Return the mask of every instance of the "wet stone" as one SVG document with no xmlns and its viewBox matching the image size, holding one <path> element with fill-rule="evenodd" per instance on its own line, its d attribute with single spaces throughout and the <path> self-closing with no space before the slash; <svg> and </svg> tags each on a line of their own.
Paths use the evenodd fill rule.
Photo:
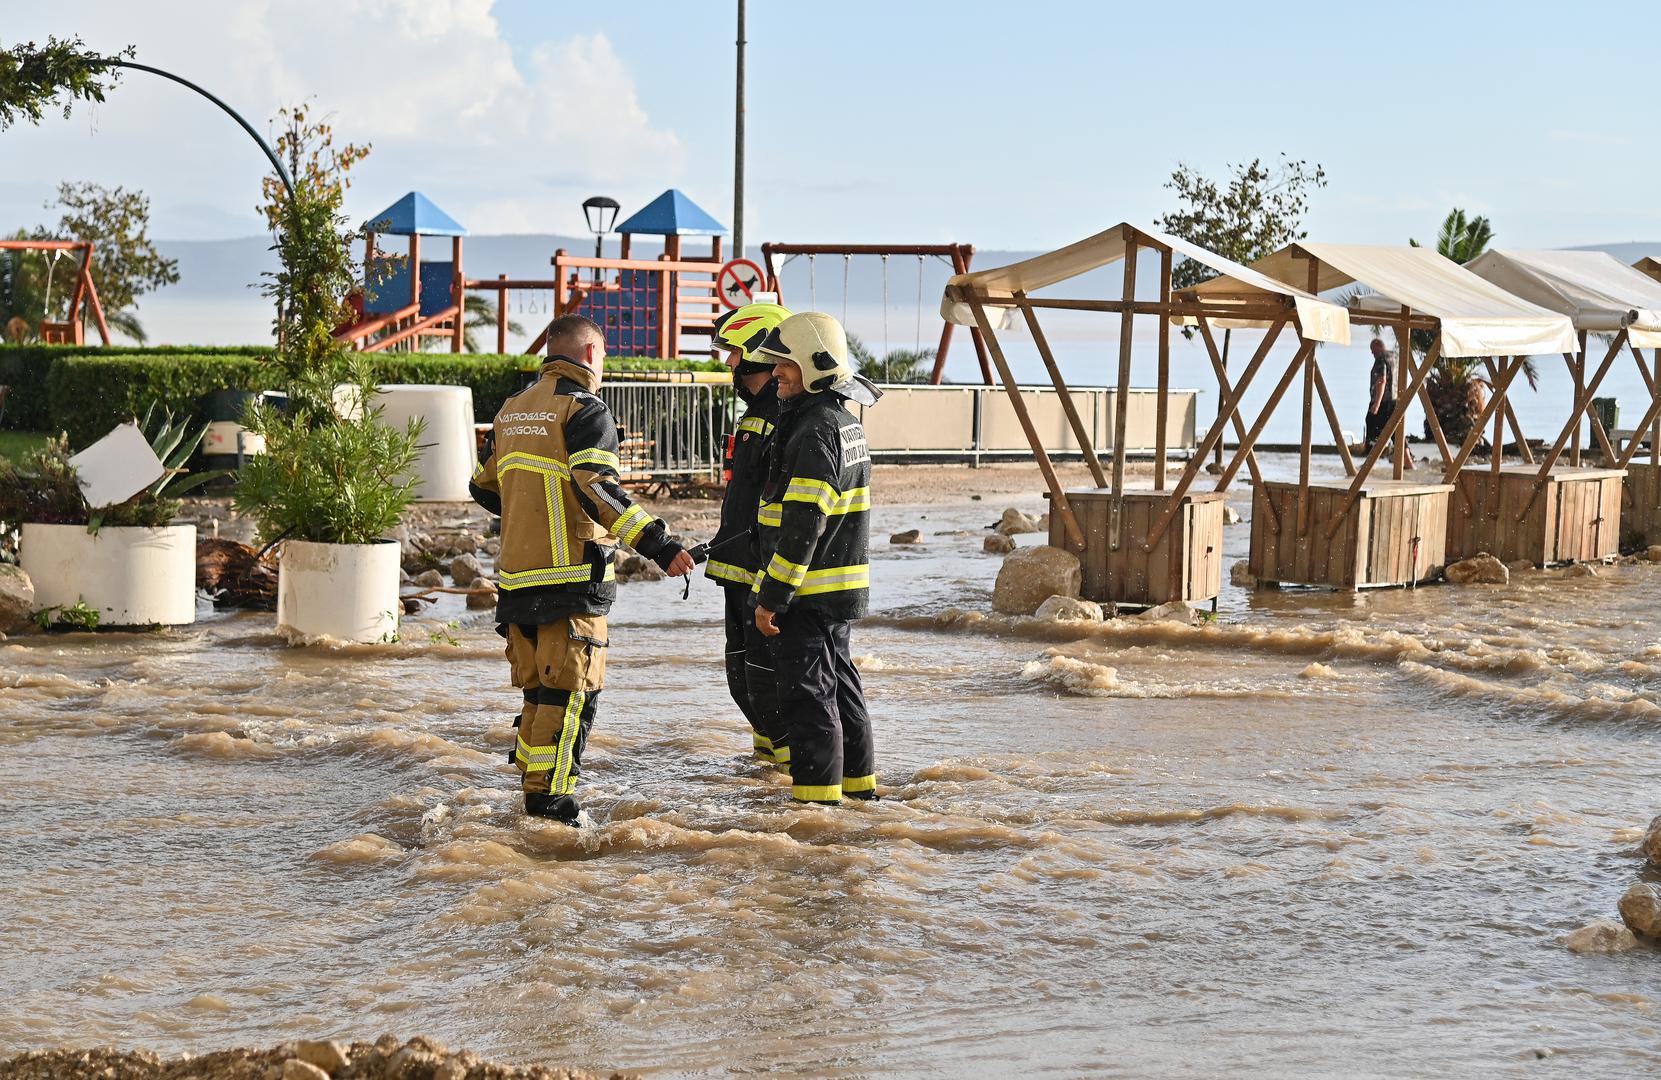
<svg viewBox="0 0 1661 1080">
<path fill-rule="evenodd" d="M 331 1075 L 347 1067 L 349 1060 L 346 1050 L 340 1043 L 333 1041 L 313 1041 L 309 1040 L 298 1043 L 295 1052 L 295 1057 L 322 1070 Z"/>
<path fill-rule="evenodd" d="M 8 564 L 0 564 L 0 633 L 12 633 L 28 628 L 34 607 L 35 590 L 27 574 L 19 567 Z"/>
<path fill-rule="evenodd" d="M 413 577 L 413 584 L 421 588 L 439 588 L 444 586 L 445 582 L 442 574 L 436 569 L 422 571 Z"/>
<path fill-rule="evenodd" d="M 470 553 L 463 553 L 452 559 L 449 565 L 450 575 L 456 586 L 466 588 L 484 576 L 484 571 L 482 566 L 474 555 Z"/>
<path fill-rule="evenodd" d="M 1257 578 L 1250 570 L 1248 560 L 1239 560 L 1230 567 L 1230 583 L 1236 587 L 1247 588 L 1254 588 L 1257 584 Z"/>
<path fill-rule="evenodd" d="M 1516 559 L 1507 564 L 1507 569 L 1514 574 L 1517 573 L 1531 571 L 1535 569 L 1535 565 L 1531 560 L 1525 559 Z"/>
<path fill-rule="evenodd" d="M 1026 514 L 1012 506 L 1004 511 L 999 521 L 993 527 L 997 533 L 1007 536 L 1040 532 L 1043 528 L 1038 518 Z"/>
<path fill-rule="evenodd" d="M 1656 867 L 1661 868 L 1661 815 L 1650 822 L 1641 844 L 1642 849 L 1649 862 Z"/>
<path fill-rule="evenodd" d="M 1012 537 L 1001 534 L 995 534 L 983 538 L 983 552 L 990 554 L 1008 554 L 1016 549 L 1016 544 Z"/>
<path fill-rule="evenodd" d="M 1057 595 L 1049 597 L 1039 606 L 1034 617 L 1041 620 L 1060 622 L 1086 622 L 1099 623 L 1104 620 L 1104 613 L 1101 605 L 1093 601 L 1073 597 Z"/>
<path fill-rule="evenodd" d="M 1646 561 L 1653 563 L 1661 563 L 1661 545 L 1649 545 L 1642 554 L 1642 558 Z"/>
<path fill-rule="evenodd" d="M 1570 951 L 1580 954 L 1614 954 L 1623 952 L 1635 947 L 1638 941 L 1630 929 L 1610 920 L 1598 920 L 1567 935 L 1561 940 Z"/>
<path fill-rule="evenodd" d="M 1505 585 L 1510 583 L 1510 571 L 1506 565 L 1490 554 L 1483 552 L 1473 557 L 1450 564 L 1444 568 L 1444 579 L 1452 584 L 1492 584 Z"/>
<path fill-rule="evenodd" d="M 1140 621 L 1153 622 L 1175 622 L 1196 626 L 1201 620 L 1199 611 L 1183 601 L 1173 601 L 1150 608 L 1134 617 Z"/>
<path fill-rule="evenodd" d="M 402 609 L 404 614 L 411 615 L 419 613 L 423 604 L 420 599 L 413 597 L 408 597 L 401 600 Z"/>
<path fill-rule="evenodd" d="M 1623 921 L 1637 935 L 1654 940 L 1661 940 L 1661 886 L 1653 883 L 1640 883 L 1632 886 L 1620 899 L 1618 907 Z"/>
<path fill-rule="evenodd" d="M 1006 557 L 997 576 L 992 599 L 993 610 L 1004 614 L 1031 615 L 1051 596 L 1077 597 L 1082 583 L 1082 570 L 1078 558 L 1070 552 L 1052 546 L 1045 545 L 1015 550 Z"/>
<path fill-rule="evenodd" d="M 1563 573 L 1564 578 L 1586 578 L 1598 576 L 1596 569 L 1588 563 L 1575 563 L 1566 568 Z"/>
<path fill-rule="evenodd" d="M 474 588 L 465 595 L 466 607 L 470 610 L 480 610 L 492 608 L 497 604 L 497 590 L 487 587 L 481 588 Z"/>
<path fill-rule="evenodd" d="M 1223 511 L 1223 520 L 1225 525 L 1231 525 L 1240 523 L 1242 518 L 1238 511 L 1231 506 L 1225 504 Z"/>
<path fill-rule="evenodd" d="M 281 1076 L 283 1080 L 330 1080 L 330 1074 L 321 1068 L 298 1058 L 292 1058 L 283 1063 Z"/>
<path fill-rule="evenodd" d="M 917 544 L 922 541 L 923 534 L 920 529 L 912 529 L 890 535 L 890 544 L 902 545 Z"/>
</svg>

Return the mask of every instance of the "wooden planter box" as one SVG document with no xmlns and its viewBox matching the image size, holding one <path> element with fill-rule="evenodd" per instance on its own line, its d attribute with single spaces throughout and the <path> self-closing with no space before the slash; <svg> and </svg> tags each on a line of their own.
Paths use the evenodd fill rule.
<svg viewBox="0 0 1661 1080">
<path fill-rule="evenodd" d="M 1650 545 L 1661 543 L 1661 470 L 1652 464 L 1628 464 L 1624 483 L 1623 518 L 1622 526 L 1627 533 L 1635 535 L 1640 543 Z"/>
<path fill-rule="evenodd" d="M 1525 559 L 1541 566 L 1559 562 L 1598 560 L 1619 554 L 1623 470 L 1555 467 L 1524 518 L 1517 520 L 1534 489 L 1537 468 L 1527 465 L 1504 466 L 1497 475 L 1487 468 L 1465 468 L 1457 479 L 1458 493 L 1450 502 L 1447 526 L 1447 556 L 1451 561 L 1486 552 L 1505 562 Z"/>
<path fill-rule="evenodd" d="M 1215 492 L 1190 492 L 1184 496 L 1181 508 L 1153 550 L 1145 550 L 1145 541 L 1170 504 L 1170 493 L 1147 490 L 1127 491 L 1123 497 L 1118 548 L 1113 546 L 1113 496 L 1108 489 L 1068 490 L 1067 496 L 1086 538 L 1082 548 L 1070 541 L 1061 514 L 1051 512 L 1049 543 L 1079 555 L 1083 573 L 1081 595 L 1087 599 L 1131 606 L 1151 606 L 1179 600 L 1191 603 L 1209 602 L 1220 593 L 1224 494 Z"/>
<path fill-rule="evenodd" d="M 1326 533 L 1345 499 L 1349 485 L 1310 485 L 1307 524 L 1300 537 L 1298 526 L 1298 484 L 1266 481 L 1254 489 L 1249 569 L 1261 582 L 1324 586 L 1342 590 L 1411 584 L 1435 577 L 1443 566 L 1448 503 L 1453 487 L 1449 484 L 1371 479 L 1345 515 L 1343 526 L 1329 539 Z M 1272 527 L 1278 515 L 1279 529 Z"/>
</svg>

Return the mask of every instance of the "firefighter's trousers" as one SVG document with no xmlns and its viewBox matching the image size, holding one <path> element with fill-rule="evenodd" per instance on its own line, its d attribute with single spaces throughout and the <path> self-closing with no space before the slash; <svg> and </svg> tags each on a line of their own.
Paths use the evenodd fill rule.
<svg viewBox="0 0 1661 1080">
<path fill-rule="evenodd" d="M 752 745 L 758 757 L 787 766 L 789 761 L 788 740 L 779 720 L 773 656 L 766 640 L 755 625 L 753 608 L 749 602 L 751 591 L 748 586 L 723 587 L 725 595 L 725 663 L 729 692 L 752 728 Z"/>
<path fill-rule="evenodd" d="M 860 678 L 850 656 L 850 622 L 827 618 L 811 607 L 799 607 L 780 615 L 777 620 L 781 633 L 771 641 L 775 664 L 780 716 L 788 730 L 789 764 L 794 799 L 810 802 L 838 802 L 844 794 L 869 798 L 876 788 L 874 743 Z"/>
<path fill-rule="evenodd" d="M 509 625 L 506 649 L 513 685 L 523 690 L 523 708 L 515 725 L 517 737 L 513 760 L 521 772 L 523 792 L 556 796 L 572 794 L 580 775 L 582 755 L 595 716 L 604 678 L 607 642 L 606 616 L 574 615 L 545 625 Z"/>
</svg>

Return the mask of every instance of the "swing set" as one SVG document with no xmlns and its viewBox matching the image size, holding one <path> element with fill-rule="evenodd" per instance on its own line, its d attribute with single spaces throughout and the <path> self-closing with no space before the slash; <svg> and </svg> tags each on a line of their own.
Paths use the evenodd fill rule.
<svg viewBox="0 0 1661 1080">
<path fill-rule="evenodd" d="M 83 303 L 90 307 L 103 344 L 108 346 L 111 342 L 104 312 L 91 273 L 94 244 L 89 241 L 25 240 L 0 240 L 0 251 L 15 251 L 51 253 L 46 285 L 46 293 L 38 328 L 42 344 L 86 344 L 81 312 Z M 49 319 L 53 281 L 58 260 L 79 251 L 80 257 L 66 315 L 62 322 Z"/>
<path fill-rule="evenodd" d="M 854 256 L 876 256 L 882 260 L 883 357 L 890 353 L 890 259 L 915 257 L 917 261 L 916 306 L 914 332 L 914 350 L 921 352 L 924 293 L 923 275 L 927 258 L 936 258 L 950 266 L 952 275 L 967 274 L 975 247 L 967 244 L 911 245 L 851 244 L 793 244 L 768 242 L 762 245 L 763 262 L 767 275 L 768 289 L 781 297 L 779 275 L 785 265 L 799 257 L 808 259 L 809 310 L 822 310 L 817 301 L 816 261 L 819 256 L 843 257 L 841 320 L 846 328 L 851 265 Z M 941 384 L 954 326 L 953 322 L 944 320 L 929 379 L 931 385 Z M 983 383 L 991 384 L 993 380 L 986 342 L 979 327 L 971 327 L 970 332 L 977 354 Z"/>
</svg>

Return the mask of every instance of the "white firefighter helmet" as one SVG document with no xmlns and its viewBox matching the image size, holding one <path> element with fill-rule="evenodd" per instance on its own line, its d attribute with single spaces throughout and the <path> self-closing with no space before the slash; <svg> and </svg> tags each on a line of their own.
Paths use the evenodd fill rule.
<svg viewBox="0 0 1661 1080">
<path fill-rule="evenodd" d="M 810 393 L 830 392 L 862 404 L 874 404 L 880 393 L 871 383 L 853 371 L 845 330 L 835 318 L 823 312 L 802 312 L 794 315 L 780 323 L 754 351 L 778 363 L 792 363 L 801 370 L 804 389 Z"/>
</svg>

